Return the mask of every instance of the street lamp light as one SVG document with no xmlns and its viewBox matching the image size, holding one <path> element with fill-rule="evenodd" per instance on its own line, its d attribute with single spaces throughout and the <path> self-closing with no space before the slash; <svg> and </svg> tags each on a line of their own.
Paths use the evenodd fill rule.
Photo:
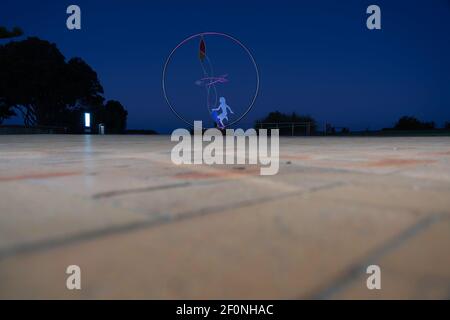
<svg viewBox="0 0 450 320">
<path fill-rule="evenodd" d="M 90 128 L 91 126 L 91 120 L 90 113 L 84 113 L 84 122 L 85 128 Z"/>
</svg>

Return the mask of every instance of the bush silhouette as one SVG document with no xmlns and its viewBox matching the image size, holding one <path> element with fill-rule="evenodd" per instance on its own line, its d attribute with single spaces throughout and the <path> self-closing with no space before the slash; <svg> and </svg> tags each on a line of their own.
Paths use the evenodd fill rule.
<svg viewBox="0 0 450 320">
<path fill-rule="evenodd" d="M 410 116 L 402 116 L 397 122 L 394 127 L 395 130 L 431 130 L 435 128 L 435 123 L 433 122 L 423 122 L 414 117 Z"/>
</svg>

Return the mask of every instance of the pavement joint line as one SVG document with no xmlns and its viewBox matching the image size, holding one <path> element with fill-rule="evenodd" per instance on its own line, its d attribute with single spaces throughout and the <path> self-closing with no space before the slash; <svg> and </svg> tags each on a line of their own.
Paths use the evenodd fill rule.
<svg viewBox="0 0 450 320">
<path fill-rule="evenodd" d="M 330 299 L 335 295 L 346 289 L 355 279 L 364 274 L 368 265 L 376 264 L 376 261 L 392 251 L 403 245 L 406 241 L 414 237 L 434 224 L 446 219 L 450 219 L 450 217 L 447 213 L 443 213 L 435 213 L 421 219 L 416 223 L 391 239 L 380 245 L 358 262 L 353 264 L 348 268 L 335 280 L 329 284 L 317 290 L 313 293 L 307 296 L 307 299 Z"/>
<path fill-rule="evenodd" d="M 204 208 L 180 214 L 175 216 L 167 214 L 160 214 L 155 218 L 117 226 L 109 227 L 83 232 L 65 237 L 59 237 L 37 241 L 30 243 L 25 243 L 14 246 L 8 248 L 0 249 L 0 262 L 5 259 L 29 253 L 32 254 L 42 252 L 60 247 L 81 243 L 107 236 L 127 233 L 133 231 L 153 228 L 158 226 L 165 225 L 172 223 L 181 222 L 192 218 L 205 216 L 212 214 L 216 214 L 229 209 L 238 209 L 252 205 L 270 202 L 276 200 L 288 198 L 293 196 L 297 196 L 324 190 L 330 189 L 344 185 L 344 182 L 334 182 L 327 185 L 316 187 L 306 190 L 285 193 L 270 197 L 266 197 L 242 201 L 231 205 L 226 205 Z"/>
<path fill-rule="evenodd" d="M 186 182 L 176 183 L 156 186 L 152 186 L 136 188 L 125 189 L 115 190 L 97 193 L 91 196 L 93 199 L 97 199 L 106 198 L 125 195 L 132 194 L 149 192 L 170 189 L 181 188 L 190 186 L 194 187 L 199 186 L 207 186 L 217 184 L 230 182 L 227 180 L 221 180 L 215 179 L 213 180 L 204 181 Z"/>
<path fill-rule="evenodd" d="M 297 162 L 290 160 L 293 162 L 289 165 L 292 166 L 301 167 L 307 169 L 317 170 L 325 172 L 338 173 L 343 173 L 347 174 L 349 173 L 354 174 L 367 175 L 384 176 L 395 175 L 396 173 L 392 171 L 388 172 L 377 172 L 368 170 L 364 168 L 359 168 L 356 170 L 353 168 L 332 168 L 319 165 L 304 164 L 296 163 Z M 280 169 L 280 174 L 281 172 L 281 167 Z M 285 161 L 287 160 L 283 160 L 281 161 Z"/>
<path fill-rule="evenodd" d="M 92 196 L 93 199 L 107 198 L 117 196 L 129 194 L 133 194 L 146 192 L 164 190 L 190 186 L 193 185 L 189 182 L 184 182 L 180 183 L 168 184 L 165 185 L 153 186 L 137 188 L 126 189 L 114 190 L 105 192 L 97 193 Z"/>
</svg>

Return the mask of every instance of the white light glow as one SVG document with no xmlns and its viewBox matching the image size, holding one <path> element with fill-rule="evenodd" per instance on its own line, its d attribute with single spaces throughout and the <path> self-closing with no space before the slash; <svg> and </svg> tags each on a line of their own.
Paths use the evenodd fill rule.
<svg viewBox="0 0 450 320">
<path fill-rule="evenodd" d="M 89 128 L 90 126 L 90 113 L 85 113 L 84 115 L 85 123 L 85 127 Z"/>
</svg>

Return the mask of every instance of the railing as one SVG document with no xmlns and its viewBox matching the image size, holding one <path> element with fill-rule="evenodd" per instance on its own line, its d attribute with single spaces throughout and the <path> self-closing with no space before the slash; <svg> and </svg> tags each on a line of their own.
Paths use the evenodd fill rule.
<svg viewBox="0 0 450 320">
<path fill-rule="evenodd" d="M 276 122 L 272 123 L 266 122 L 256 122 L 256 129 L 280 129 L 280 135 L 289 135 L 293 136 L 300 135 L 306 135 L 308 136 L 311 135 L 312 122 Z"/>
</svg>

